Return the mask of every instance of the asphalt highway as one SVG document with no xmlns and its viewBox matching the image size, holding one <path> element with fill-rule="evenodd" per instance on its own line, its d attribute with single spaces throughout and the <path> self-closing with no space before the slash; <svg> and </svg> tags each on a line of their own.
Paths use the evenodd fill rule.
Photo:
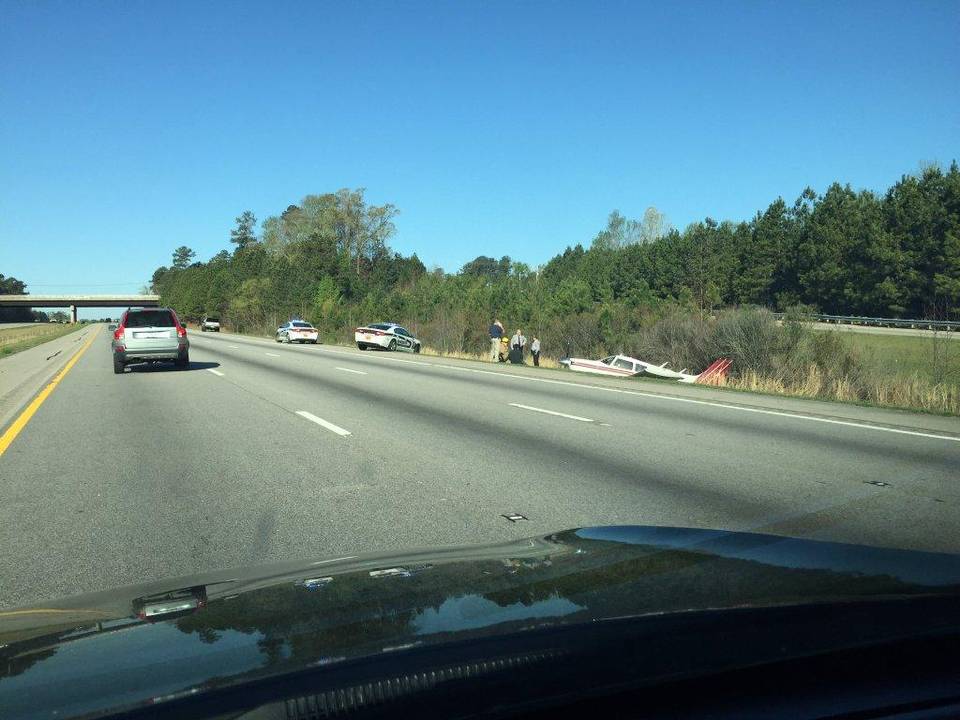
<svg viewBox="0 0 960 720">
<path fill-rule="evenodd" d="M 498 541 L 586 525 L 633 523 L 736 529 L 902 548 L 960 553 L 960 420 L 846 407 L 827 413 L 828 404 L 764 399 L 737 393 L 676 394 L 665 384 L 602 383 L 568 373 L 329 347 L 278 345 L 266 340 L 191 332 L 191 369 L 141 365 L 116 377 L 112 372 L 108 332 L 101 326 L 90 345 L 0 458 L 0 608 L 164 577 L 277 560 L 338 557 L 365 551 Z"/>
</svg>

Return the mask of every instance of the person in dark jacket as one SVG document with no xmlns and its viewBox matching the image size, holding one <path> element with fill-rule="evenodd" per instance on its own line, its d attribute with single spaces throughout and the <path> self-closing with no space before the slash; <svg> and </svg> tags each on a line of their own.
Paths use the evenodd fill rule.
<svg viewBox="0 0 960 720">
<path fill-rule="evenodd" d="M 491 360 L 496 363 L 500 350 L 501 339 L 505 333 L 502 325 L 499 320 L 495 320 L 489 327 L 490 347 Z"/>
</svg>

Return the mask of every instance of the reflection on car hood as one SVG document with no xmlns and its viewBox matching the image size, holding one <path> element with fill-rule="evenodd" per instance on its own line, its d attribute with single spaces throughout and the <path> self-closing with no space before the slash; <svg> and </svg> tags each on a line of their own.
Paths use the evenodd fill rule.
<svg viewBox="0 0 960 720">
<path fill-rule="evenodd" d="M 960 595 L 960 556 L 901 551 L 733 532 L 653 527 L 605 527 L 563 531 L 540 538 L 502 544 L 278 564 L 237 571 L 224 571 L 84 595 L 31 608 L 0 613 L 0 717 L 87 713 L 220 685 L 414 647 L 569 624 L 703 610 L 884 599 L 923 595 Z"/>
</svg>

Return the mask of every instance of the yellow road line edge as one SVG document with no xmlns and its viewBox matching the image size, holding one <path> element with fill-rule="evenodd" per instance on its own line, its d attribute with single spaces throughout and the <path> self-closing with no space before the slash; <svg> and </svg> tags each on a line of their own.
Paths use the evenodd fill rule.
<svg viewBox="0 0 960 720">
<path fill-rule="evenodd" d="M 2 456 L 13 441 L 25 427 L 42 404 L 84 353 L 91 345 L 100 332 L 98 327 L 86 343 L 81 347 L 57 374 L 37 395 L 3 434 L 0 438 L 0 456 Z"/>
</svg>

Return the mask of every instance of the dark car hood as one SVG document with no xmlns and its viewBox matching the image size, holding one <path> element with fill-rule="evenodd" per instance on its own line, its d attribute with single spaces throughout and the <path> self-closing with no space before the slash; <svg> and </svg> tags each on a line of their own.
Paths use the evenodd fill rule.
<svg viewBox="0 0 960 720">
<path fill-rule="evenodd" d="M 960 594 L 960 556 L 885 549 L 733 532 L 655 527 L 602 527 L 563 531 L 539 538 L 502 544 L 277 564 L 201 575 L 95 593 L 0 614 L 0 717 L 69 716 L 148 702 L 256 678 L 417 647 L 572 624 L 708 610 L 769 607 Z"/>
</svg>

